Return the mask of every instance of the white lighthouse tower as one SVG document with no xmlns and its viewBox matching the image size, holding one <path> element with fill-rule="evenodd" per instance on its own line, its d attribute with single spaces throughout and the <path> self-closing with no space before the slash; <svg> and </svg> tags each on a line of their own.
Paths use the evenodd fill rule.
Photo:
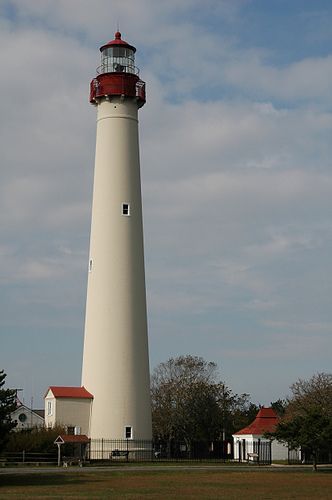
<svg viewBox="0 0 332 500">
<path fill-rule="evenodd" d="M 90 102 L 97 107 L 97 131 L 89 265 L 82 377 L 82 385 L 94 395 L 90 425 L 90 437 L 109 439 L 148 439 L 152 438 L 145 281 L 138 131 L 138 111 L 145 103 L 145 83 L 139 79 L 139 72 L 135 65 L 135 48 L 120 38 L 121 34 L 117 32 L 114 39 L 101 47 L 101 65 L 97 70 L 97 76 L 91 81 Z"/>
</svg>

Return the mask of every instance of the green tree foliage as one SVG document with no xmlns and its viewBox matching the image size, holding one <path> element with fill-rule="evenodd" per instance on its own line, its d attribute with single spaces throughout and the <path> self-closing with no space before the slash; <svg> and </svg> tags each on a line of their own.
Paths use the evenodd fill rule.
<svg viewBox="0 0 332 500">
<path fill-rule="evenodd" d="M 6 445 L 6 451 L 13 452 L 21 452 L 23 449 L 27 452 L 35 452 L 46 453 L 55 451 L 54 440 L 61 434 L 66 434 L 66 428 L 59 426 L 49 429 L 40 427 L 36 427 L 31 429 L 21 430 L 10 434 L 9 439 Z"/>
<path fill-rule="evenodd" d="M 261 407 L 251 402 L 249 394 L 244 394 L 240 395 L 234 394 L 230 403 L 226 416 L 227 420 L 226 423 L 226 427 L 229 432 L 229 437 L 236 432 L 240 430 L 248 425 L 253 422 L 260 408 Z"/>
<path fill-rule="evenodd" d="M 153 432 L 155 437 L 168 440 L 172 439 L 189 441 L 193 439 L 213 439 L 214 435 L 220 433 L 219 409 L 216 401 L 217 397 L 216 393 L 217 387 L 214 379 L 216 368 L 216 364 L 207 362 L 201 358 L 190 356 L 181 356 L 177 358 L 172 358 L 158 366 L 153 373 L 151 383 L 153 426 Z"/>
<path fill-rule="evenodd" d="M 14 390 L 4 388 L 5 381 L 6 375 L 3 370 L 0 370 L 0 452 L 2 451 L 5 444 L 8 438 L 10 432 L 17 424 L 11 421 L 11 414 L 16 408 L 16 391 Z"/>
<path fill-rule="evenodd" d="M 209 362 L 200 357 L 188 355 L 170 359 L 158 365 L 152 375 L 151 386 L 153 428 L 153 434 L 155 438 L 169 441 L 173 439 L 186 442 L 203 440 L 208 441 L 218 440 L 224 437 L 229 438 L 238 425 L 247 424 L 247 416 L 252 408 L 247 395 L 237 396 L 218 377 L 217 364 Z"/>
<path fill-rule="evenodd" d="M 292 394 L 288 402 L 287 415 L 306 415 L 313 412 L 318 412 L 325 416 L 332 417 L 332 373 L 316 373 L 308 380 L 300 379 L 290 386 Z"/>
<path fill-rule="evenodd" d="M 276 412 L 279 417 L 281 417 L 285 414 L 288 404 L 287 400 L 281 399 L 279 399 L 274 402 L 272 402 L 270 403 L 270 407 Z"/>
<path fill-rule="evenodd" d="M 332 374 L 322 373 L 318 373 L 308 380 L 300 379 L 291 386 L 292 395 L 288 400 L 288 405 L 285 412 L 274 433 L 269 436 L 287 444 L 292 448 L 301 448 L 311 455 L 315 471 L 317 467 L 317 458 L 320 452 L 327 450 L 332 450 Z"/>
<path fill-rule="evenodd" d="M 288 420 L 282 420 L 277 426 L 276 430 L 271 436 L 279 441 L 289 445 L 293 449 L 301 448 L 310 454 L 312 458 L 314 471 L 317 469 L 317 459 L 320 452 L 332 449 L 332 419 L 325 415 L 313 410 L 309 410 L 307 414 L 296 415 Z"/>
</svg>

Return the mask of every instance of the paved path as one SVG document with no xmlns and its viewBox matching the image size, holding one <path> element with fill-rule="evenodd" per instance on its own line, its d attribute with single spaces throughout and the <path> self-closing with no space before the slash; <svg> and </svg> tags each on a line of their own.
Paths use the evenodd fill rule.
<svg viewBox="0 0 332 500">
<path fill-rule="evenodd" d="M 142 465 L 124 465 L 122 466 L 107 466 L 85 467 L 81 468 L 76 466 L 72 466 L 67 468 L 59 467 L 6 467 L 0 468 L 0 475 L 8 475 L 51 474 L 81 473 L 106 472 L 111 473 L 120 472 L 133 472 L 146 471 L 150 472 L 165 471 L 184 471 L 188 472 L 201 471 L 230 471 L 234 472 L 239 471 L 275 471 L 275 472 L 288 470 L 301 471 L 313 469 L 311 465 L 273 465 L 269 466 L 239 465 L 163 465 L 156 466 Z M 332 472 L 332 464 L 318 466 L 318 470 L 323 470 L 330 469 Z"/>
</svg>

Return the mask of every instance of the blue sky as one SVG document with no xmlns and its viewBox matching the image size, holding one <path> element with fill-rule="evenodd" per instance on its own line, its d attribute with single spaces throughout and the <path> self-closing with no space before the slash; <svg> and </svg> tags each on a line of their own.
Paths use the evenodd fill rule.
<svg viewBox="0 0 332 500">
<path fill-rule="evenodd" d="M 254 402 L 265 404 L 287 394 L 291 382 L 331 368 L 332 292 L 332 215 L 331 206 L 332 182 L 332 98 L 332 6 L 330 1 L 171 0 L 167 1 L 137 0 L 89 0 L 3 0 L 0 4 L 0 91 L 1 190 L 0 197 L 1 240 L 0 293 L 0 367 L 6 369 L 9 386 L 23 388 L 25 402 L 41 406 L 43 393 L 49 385 L 76 385 L 80 383 L 95 138 L 95 110 L 88 102 L 88 87 L 99 63 L 99 46 L 113 38 L 118 22 L 124 39 L 137 47 L 137 64 L 141 69 L 141 78 L 147 82 L 148 102 L 140 112 L 141 157 L 150 353 L 151 368 L 172 356 L 190 353 L 218 363 L 221 376 L 236 393 L 249 392 Z"/>
</svg>

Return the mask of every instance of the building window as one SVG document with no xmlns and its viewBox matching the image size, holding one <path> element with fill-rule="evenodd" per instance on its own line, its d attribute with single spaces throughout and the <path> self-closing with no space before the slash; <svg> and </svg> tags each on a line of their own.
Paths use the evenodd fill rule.
<svg viewBox="0 0 332 500">
<path fill-rule="evenodd" d="M 48 401 L 47 404 L 47 416 L 51 416 L 52 414 L 52 401 Z"/>
<path fill-rule="evenodd" d="M 130 216 L 130 204 L 128 203 L 122 203 L 122 215 L 126 216 Z"/>
<path fill-rule="evenodd" d="M 19 421 L 23 423 L 27 420 L 27 415 L 23 413 L 21 413 L 18 418 L 19 418 Z"/>
<path fill-rule="evenodd" d="M 132 427 L 130 426 L 126 426 L 125 429 L 125 439 L 132 439 L 133 437 Z"/>
<path fill-rule="evenodd" d="M 89 260 L 89 264 L 88 269 L 90 273 L 92 270 L 93 264 L 93 260 L 91 259 Z"/>
</svg>

